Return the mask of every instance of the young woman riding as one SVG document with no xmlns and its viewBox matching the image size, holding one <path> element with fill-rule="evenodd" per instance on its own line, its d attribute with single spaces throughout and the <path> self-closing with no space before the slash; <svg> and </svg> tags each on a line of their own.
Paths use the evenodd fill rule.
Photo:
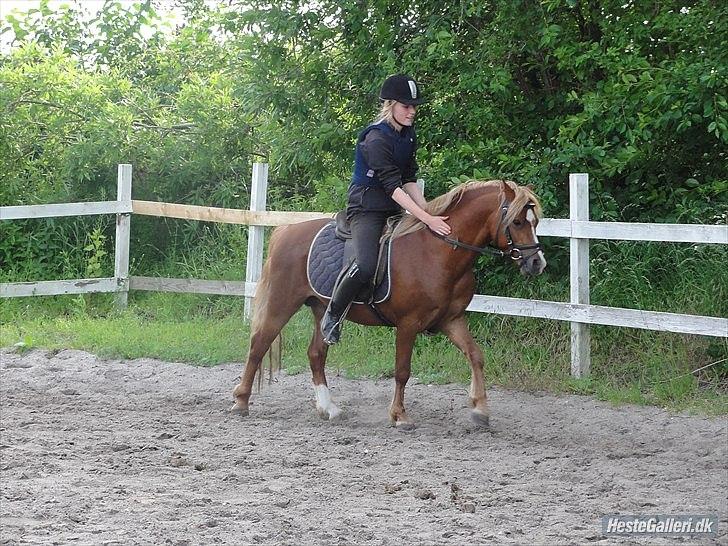
<svg viewBox="0 0 728 546">
<path fill-rule="evenodd" d="M 342 323 L 354 298 L 373 278 L 377 266 L 379 238 L 388 218 L 404 209 L 427 225 L 434 232 L 443 236 L 451 234 L 446 216 L 433 216 L 425 211 L 426 201 L 416 182 L 417 165 L 415 159 L 417 144 L 414 123 L 417 106 L 424 102 L 417 84 L 410 76 L 399 74 L 386 79 L 380 91 L 381 109 L 375 121 L 360 133 L 355 150 L 355 166 L 348 192 L 347 218 L 350 222 L 355 252 L 355 260 L 335 289 L 321 324 L 324 341 L 331 346 L 339 341 Z"/>
</svg>

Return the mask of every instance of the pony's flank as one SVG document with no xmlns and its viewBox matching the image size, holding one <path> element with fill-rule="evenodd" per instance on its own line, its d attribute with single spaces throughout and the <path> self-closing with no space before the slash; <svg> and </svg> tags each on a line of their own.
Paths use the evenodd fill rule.
<svg viewBox="0 0 728 546">
<path fill-rule="evenodd" d="M 459 202 L 467 192 L 489 188 L 498 188 L 501 205 L 505 198 L 505 188 L 506 184 L 514 193 L 515 197 L 510 204 L 508 212 L 503 222 L 505 227 L 509 226 L 527 203 L 533 203 L 536 216 L 541 219 L 542 211 L 541 206 L 537 198 L 530 188 L 516 184 L 515 182 L 503 180 L 491 180 L 487 181 L 469 180 L 427 203 L 426 211 L 433 216 L 445 215 L 448 209 Z M 425 227 L 425 224 L 412 215 L 406 215 L 396 228 L 394 234 L 395 238 L 417 231 Z"/>
</svg>

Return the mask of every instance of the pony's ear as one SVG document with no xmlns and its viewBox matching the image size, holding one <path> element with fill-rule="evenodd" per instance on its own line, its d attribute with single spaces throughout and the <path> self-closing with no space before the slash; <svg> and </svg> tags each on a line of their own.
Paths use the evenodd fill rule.
<svg viewBox="0 0 728 546">
<path fill-rule="evenodd" d="M 531 183 L 530 183 L 526 185 L 527 190 L 528 189 L 532 192 L 534 192 L 535 188 L 533 184 Z"/>
<path fill-rule="evenodd" d="M 515 191 L 511 187 L 506 181 L 501 181 L 501 191 L 506 201 L 511 202 L 516 198 Z"/>
</svg>

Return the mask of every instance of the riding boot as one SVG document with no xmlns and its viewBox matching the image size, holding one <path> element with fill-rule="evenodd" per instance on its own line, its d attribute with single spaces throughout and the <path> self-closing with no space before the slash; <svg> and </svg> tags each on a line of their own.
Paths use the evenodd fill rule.
<svg viewBox="0 0 728 546">
<path fill-rule="evenodd" d="M 357 278 L 358 268 L 354 263 L 351 268 L 343 275 L 343 277 L 335 288 L 330 302 L 320 324 L 324 342 L 328 345 L 332 345 L 338 342 L 340 338 L 341 325 L 354 299 L 366 283 L 363 283 Z"/>
</svg>

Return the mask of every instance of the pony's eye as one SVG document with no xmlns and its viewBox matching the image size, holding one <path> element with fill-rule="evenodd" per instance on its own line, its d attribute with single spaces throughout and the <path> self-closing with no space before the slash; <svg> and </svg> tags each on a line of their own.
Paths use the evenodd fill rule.
<svg viewBox="0 0 728 546">
<path fill-rule="evenodd" d="M 519 227 L 522 225 L 522 221 L 517 219 L 512 223 L 516 226 Z"/>
</svg>

